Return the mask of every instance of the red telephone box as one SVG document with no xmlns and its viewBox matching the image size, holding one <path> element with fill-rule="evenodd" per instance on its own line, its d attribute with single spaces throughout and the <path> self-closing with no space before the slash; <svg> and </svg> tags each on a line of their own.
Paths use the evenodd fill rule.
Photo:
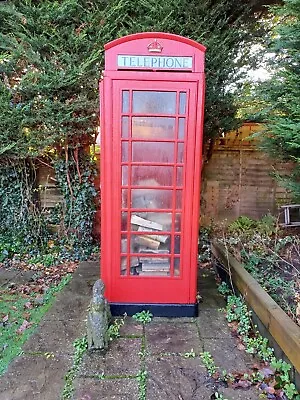
<svg viewBox="0 0 300 400">
<path fill-rule="evenodd" d="M 101 122 L 101 276 L 106 286 L 106 294 L 113 314 L 119 315 L 125 312 L 131 315 L 144 309 L 160 316 L 194 316 L 197 312 L 196 300 L 197 270 L 197 249 L 199 221 L 200 185 L 200 168 L 202 160 L 202 148 L 204 97 L 204 61 L 205 47 L 197 42 L 174 34 L 148 32 L 130 35 L 110 42 L 105 47 L 105 72 L 100 84 Z"/>
</svg>

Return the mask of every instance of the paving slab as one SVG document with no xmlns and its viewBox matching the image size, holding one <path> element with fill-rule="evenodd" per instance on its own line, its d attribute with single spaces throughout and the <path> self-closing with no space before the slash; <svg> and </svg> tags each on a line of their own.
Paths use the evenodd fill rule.
<svg viewBox="0 0 300 400">
<path fill-rule="evenodd" d="M 219 368 L 220 371 L 225 370 L 228 372 L 235 372 L 233 371 L 244 372 L 249 371 L 249 369 L 254 362 L 251 356 L 243 351 L 237 349 L 237 342 L 235 339 L 228 336 L 227 338 L 215 339 L 203 339 L 204 351 L 208 352 L 214 357 L 215 363 Z"/>
<path fill-rule="evenodd" d="M 181 324 L 176 322 L 172 323 L 165 322 L 157 323 L 152 323 L 145 325 L 145 333 L 147 350 L 152 354 L 169 353 L 185 353 L 190 352 L 192 348 L 198 355 L 202 350 L 202 345 L 198 333 L 198 329 L 196 323 L 187 323 Z"/>
<path fill-rule="evenodd" d="M 50 352 L 57 353 L 62 352 L 66 354 L 73 354 L 74 352 L 73 341 L 77 338 L 84 335 L 87 330 L 83 321 L 74 320 L 62 321 L 58 319 L 56 320 L 42 320 L 34 335 L 30 337 L 23 347 L 23 351 L 26 353 L 43 352 Z"/>
<path fill-rule="evenodd" d="M 0 286 L 1 288 L 5 287 L 8 283 L 8 282 L 12 281 L 16 282 L 17 277 L 20 273 L 20 271 L 15 269 L 7 269 L 2 267 L 1 269 L 0 267 Z"/>
<path fill-rule="evenodd" d="M 184 358 L 180 356 L 151 356 L 145 365 L 148 372 L 147 395 L 147 400 L 206 400 L 210 399 L 210 395 L 214 392 L 209 381 L 206 370 L 202 364 L 200 358 Z"/>
<path fill-rule="evenodd" d="M 28 352 L 13 361 L 4 375 L 0 377 L 0 400 L 59 400 L 65 382 L 64 378 L 73 362 L 73 354 L 74 350 L 72 344 L 75 339 L 85 332 L 85 323 L 87 312 L 87 308 L 91 298 L 93 284 L 98 278 L 98 263 L 81 263 L 75 272 L 71 281 L 58 295 L 53 306 L 44 317 L 39 327 L 23 348 Z M 53 353 L 54 357 L 47 358 L 44 353 Z M 29 353 L 42 352 L 37 356 Z"/>
<path fill-rule="evenodd" d="M 13 283 L 18 284 L 24 284 L 31 281 L 33 276 L 35 275 L 37 271 L 27 270 L 29 271 L 24 271 L 16 269 L 11 269 L 5 270 L 7 269 L 4 268 L 0 269 L 0 282 L 3 281 L 3 285 L 0 285 L 3 287 L 9 285 Z"/>
<path fill-rule="evenodd" d="M 79 375 L 81 377 L 92 377 L 97 375 L 112 376 L 120 377 L 137 375 L 140 369 L 140 360 L 139 353 L 141 349 L 141 339 L 128 339 L 121 338 L 115 340 L 111 343 L 108 351 L 104 354 L 99 351 L 93 351 L 85 354 L 80 368 Z"/>
<path fill-rule="evenodd" d="M 98 278 L 99 280 L 99 266 L 97 262 L 82 262 L 74 273 L 71 281 L 64 289 L 64 290 L 57 295 L 55 303 L 45 316 L 44 319 L 65 321 L 67 319 L 72 320 L 85 321 L 87 314 L 87 310 L 91 299 L 92 289 L 93 285 Z"/>
<path fill-rule="evenodd" d="M 195 322 L 195 318 L 191 317 L 179 317 L 181 318 L 175 317 L 153 317 L 151 322 L 152 324 L 157 323 L 171 323 L 180 324 L 191 323 Z"/>
<path fill-rule="evenodd" d="M 44 320 L 55 321 L 75 320 L 79 322 L 86 320 L 88 307 L 91 299 L 92 293 L 92 287 L 90 290 L 90 295 L 83 296 L 73 292 L 69 291 L 59 293 L 55 302 L 51 308 L 44 317 Z"/>
<path fill-rule="evenodd" d="M 235 400 L 256 400 L 260 399 L 259 395 L 260 393 L 256 388 L 252 387 L 251 388 L 244 390 L 241 389 L 225 388 L 219 391 L 219 392 L 223 394 L 226 399 Z"/>
<path fill-rule="evenodd" d="M 143 326 L 142 324 L 137 322 L 133 319 L 130 317 L 126 317 L 125 322 L 125 323 L 120 329 L 120 335 L 121 337 L 130 336 L 137 336 L 141 337 L 143 334 Z"/>
<path fill-rule="evenodd" d="M 53 358 L 44 356 L 28 356 L 24 355 L 14 360 L 10 365 L 7 372 L 0 378 L 0 400 L 58 400 L 64 386 L 64 376 L 72 364 L 72 358 L 65 355 L 57 355 Z"/>
<path fill-rule="evenodd" d="M 223 296 L 218 293 L 211 292 L 208 290 L 200 288 L 199 291 L 200 296 L 201 294 L 202 300 L 199 304 L 198 308 L 199 312 L 203 310 L 217 309 L 224 308 L 225 306 L 225 302 Z"/>
<path fill-rule="evenodd" d="M 204 270 L 200 270 L 198 282 L 198 290 L 203 300 L 199 304 L 199 311 L 203 310 L 212 309 L 216 309 L 225 307 L 225 301 L 222 295 L 218 292 L 215 279 L 215 274 L 214 270 L 210 269 L 206 269 Z"/>
<path fill-rule="evenodd" d="M 79 377 L 75 382 L 75 393 L 72 400 L 139 400 L 139 387 L 137 379 L 122 379 L 104 380 L 100 380 L 89 378 L 84 379 Z M 159 396 L 156 400 L 160 399 Z"/>
<path fill-rule="evenodd" d="M 226 319 L 223 313 L 217 309 L 211 309 L 209 310 L 204 310 L 200 311 L 197 319 L 197 323 L 199 327 L 200 335 L 201 338 L 226 338 L 231 336 L 230 330 L 227 323 Z"/>
</svg>

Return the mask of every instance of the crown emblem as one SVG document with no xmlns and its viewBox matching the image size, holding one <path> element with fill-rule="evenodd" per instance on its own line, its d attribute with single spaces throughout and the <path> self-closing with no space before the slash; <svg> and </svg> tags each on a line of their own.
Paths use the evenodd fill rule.
<svg viewBox="0 0 300 400">
<path fill-rule="evenodd" d="M 157 53 L 161 53 L 163 48 L 161 44 L 157 41 L 157 39 L 154 40 L 154 41 L 150 43 L 147 47 L 149 52 Z"/>
</svg>

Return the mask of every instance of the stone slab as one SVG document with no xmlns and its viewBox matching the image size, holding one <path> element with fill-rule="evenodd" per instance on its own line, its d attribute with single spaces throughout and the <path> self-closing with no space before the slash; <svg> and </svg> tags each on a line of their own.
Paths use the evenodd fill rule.
<svg viewBox="0 0 300 400">
<path fill-rule="evenodd" d="M 57 295 L 57 298 L 54 304 L 47 313 L 44 317 L 44 320 L 61 321 L 71 320 L 84 321 L 87 317 L 88 307 L 91 299 L 92 289 L 91 287 L 90 295 L 82 296 L 72 292 L 68 290 L 62 292 Z"/>
<path fill-rule="evenodd" d="M 244 399 L 251 400 L 256 400 L 260 399 L 259 394 L 260 394 L 259 390 L 253 387 L 250 388 L 246 390 L 229 388 L 225 388 L 218 391 L 224 395 L 224 398 L 232 400 L 246 400 Z"/>
<path fill-rule="evenodd" d="M 13 269 L 0 268 L 0 287 L 2 288 L 7 285 L 8 282 L 12 281 L 16 282 L 17 277 L 20 272 L 20 271 Z"/>
<path fill-rule="evenodd" d="M 127 336 L 137 336 L 141 337 L 143 334 L 143 325 L 139 323 L 138 323 L 133 319 L 130 317 L 126 317 L 125 322 L 125 323 L 120 329 L 120 334 L 122 337 Z"/>
<path fill-rule="evenodd" d="M 87 311 L 91 298 L 93 285 L 99 277 L 98 273 L 99 271 L 97 262 L 82 262 L 75 272 L 69 284 L 57 295 L 55 303 L 53 306 L 45 316 L 44 319 L 65 321 L 67 319 L 82 320 L 86 319 Z"/>
<path fill-rule="evenodd" d="M 170 353 L 183 353 L 190 352 L 192 348 L 198 355 L 202 350 L 202 345 L 198 333 L 198 329 L 196 323 L 177 323 L 175 322 L 171 323 L 167 322 L 155 323 L 151 323 L 145 326 L 146 345 L 148 350 L 151 354 Z"/>
<path fill-rule="evenodd" d="M 84 377 L 84 376 L 91 377 L 103 374 L 106 376 L 115 376 L 119 377 L 137 375 L 140 369 L 140 360 L 139 353 L 141 349 L 141 339 L 125 339 L 122 338 L 112 341 L 108 350 L 105 354 L 99 351 L 93 351 L 85 354 L 79 372 L 79 376 Z"/>
<path fill-rule="evenodd" d="M 72 400 L 139 400 L 139 387 L 137 379 L 118 379 L 100 380 L 89 378 L 84 379 L 80 378 L 77 378 L 74 383 L 75 389 L 75 393 Z"/>
<path fill-rule="evenodd" d="M 153 323 L 173 323 L 178 324 L 191 323 L 195 322 L 195 318 L 193 317 L 153 317 L 152 322 Z"/>
<path fill-rule="evenodd" d="M 200 336 L 202 338 L 227 338 L 231 336 L 230 330 L 227 323 L 226 319 L 223 313 L 217 309 L 212 309 L 210 310 L 206 310 L 200 311 L 197 318 L 197 322 L 199 326 Z"/>
<path fill-rule="evenodd" d="M 43 320 L 35 332 L 34 335 L 30 337 L 23 347 L 23 351 L 26 353 L 39 352 L 47 352 L 60 353 L 73 354 L 74 352 L 73 341 L 77 338 L 84 335 L 86 331 L 85 323 L 83 321 L 71 320 L 62 321 L 60 320 Z"/>
<path fill-rule="evenodd" d="M 44 356 L 28 356 L 24 355 L 16 359 L 10 365 L 7 372 L 0 378 L 0 400 L 48 400 L 59 399 L 64 386 L 64 376 L 72 364 L 72 358 L 64 355 L 57 355 L 53 358 L 47 358 Z"/>
<path fill-rule="evenodd" d="M 149 358 L 146 364 L 146 369 L 148 372 L 147 395 L 147 400 L 206 400 L 210 399 L 210 395 L 214 392 L 208 379 L 207 373 L 204 367 L 201 363 L 201 359 L 197 357 L 195 358 L 185 358 L 178 356 L 154 356 Z"/>
<path fill-rule="evenodd" d="M 98 271 L 95 267 L 95 263 L 81 263 L 75 272 L 71 281 L 58 295 L 53 306 L 44 317 L 43 321 L 24 348 L 27 352 L 43 352 L 54 353 L 54 358 L 41 355 L 31 355 L 27 353 L 15 359 L 10 365 L 7 372 L 0 379 L 0 400 L 50 400 L 59 399 L 64 386 L 64 378 L 73 362 L 72 355 L 74 351 L 72 344 L 75 338 L 81 336 L 85 329 L 85 321 L 88 307 L 91 297 L 93 283 L 98 277 Z"/>
<path fill-rule="evenodd" d="M 201 270 L 198 282 L 198 290 L 203 300 L 199 304 L 199 312 L 203 310 L 217 309 L 225 307 L 225 301 L 222 295 L 218 292 L 216 284 L 215 276 L 215 272 L 212 268 L 208 270 Z"/>
<path fill-rule="evenodd" d="M 89 277 L 96 277 L 96 279 L 99 279 L 100 275 L 100 262 L 98 258 L 97 260 L 93 261 L 83 261 L 81 262 L 79 268 L 75 271 L 75 275 L 77 272 L 79 276 L 81 275 L 86 278 Z"/>
<path fill-rule="evenodd" d="M 227 336 L 227 338 L 217 339 L 203 339 L 204 351 L 208 351 L 213 357 L 216 365 L 219 367 L 220 371 L 225 370 L 228 372 L 232 372 L 236 371 L 240 372 L 244 372 L 248 371 L 251 366 L 254 362 L 253 358 L 248 354 L 241 350 L 238 350 L 236 340 Z"/>
<path fill-rule="evenodd" d="M 25 284 L 31 281 L 33 276 L 36 274 L 36 271 L 28 270 L 29 271 L 24 271 L 12 268 L 7 270 L 3 268 L 1 269 L 0 270 L 0 284 L 2 281 L 1 287 L 3 288 L 12 284 L 13 283 L 17 285 L 24 284 Z"/>
<path fill-rule="evenodd" d="M 202 300 L 199 304 L 199 305 L 198 309 L 200 313 L 202 310 L 206 310 L 224 308 L 225 304 L 223 296 L 218 293 L 212 293 L 208 290 L 199 288 L 199 293 L 202 298 Z"/>
</svg>

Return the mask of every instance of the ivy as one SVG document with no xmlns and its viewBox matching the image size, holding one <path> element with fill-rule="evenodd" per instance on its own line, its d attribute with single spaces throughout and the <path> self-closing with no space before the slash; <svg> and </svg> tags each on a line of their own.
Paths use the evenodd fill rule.
<svg viewBox="0 0 300 400">
<path fill-rule="evenodd" d="M 93 179 L 96 174 L 96 167 L 88 157 L 83 154 L 80 166 L 74 161 L 65 162 L 59 158 L 54 164 L 57 179 L 57 183 L 63 196 L 63 202 L 60 206 L 60 223 L 63 231 L 67 236 L 61 239 L 72 249 L 77 249 L 79 258 L 90 253 L 92 242 L 92 232 L 94 216 L 96 209 L 97 202 L 96 201 L 97 191 L 95 187 Z"/>
<path fill-rule="evenodd" d="M 34 178 L 35 170 L 31 163 L 24 161 L 17 161 L 3 162 L 0 167 L 0 207 L 1 211 L 0 216 L 0 262 L 8 258 L 17 253 L 21 254 L 27 251 L 32 251 L 36 248 L 42 248 L 45 244 L 48 238 L 44 217 L 39 213 L 35 203 Z"/>
</svg>

